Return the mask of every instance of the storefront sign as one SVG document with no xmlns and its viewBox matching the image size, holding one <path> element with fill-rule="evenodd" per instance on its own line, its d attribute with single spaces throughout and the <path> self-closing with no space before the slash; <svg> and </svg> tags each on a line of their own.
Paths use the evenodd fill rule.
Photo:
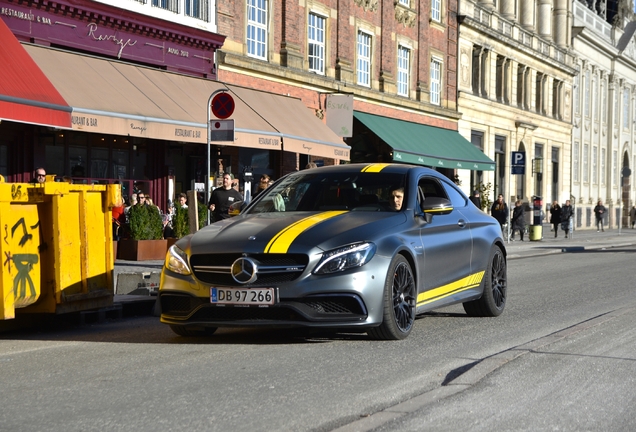
<svg viewBox="0 0 636 432">
<path fill-rule="evenodd" d="M 329 128 L 340 137 L 352 137 L 353 119 L 353 95 L 332 94 L 334 95 L 327 95 L 326 106 L 326 123 Z"/>
</svg>

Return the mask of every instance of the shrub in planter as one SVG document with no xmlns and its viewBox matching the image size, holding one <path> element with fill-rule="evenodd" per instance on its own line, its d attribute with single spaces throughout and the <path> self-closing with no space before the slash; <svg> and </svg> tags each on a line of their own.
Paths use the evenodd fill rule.
<svg viewBox="0 0 636 432">
<path fill-rule="evenodd" d="M 189 234 L 189 219 L 188 208 L 176 208 L 172 221 L 174 233 L 176 238 L 181 238 Z"/>
<path fill-rule="evenodd" d="M 136 205 L 129 208 L 129 225 L 131 238 L 134 240 L 159 240 L 163 238 L 163 225 L 160 213 L 157 207 L 148 205 Z"/>
</svg>

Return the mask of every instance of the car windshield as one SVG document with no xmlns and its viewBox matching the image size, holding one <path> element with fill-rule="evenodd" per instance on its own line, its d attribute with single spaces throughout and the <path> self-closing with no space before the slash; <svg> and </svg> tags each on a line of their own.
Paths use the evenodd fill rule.
<svg viewBox="0 0 636 432">
<path fill-rule="evenodd" d="M 401 174 L 346 172 L 337 173 L 326 171 L 322 173 L 318 172 L 306 173 L 295 173 L 284 178 L 261 193 L 247 210 L 247 213 L 306 211 L 346 210 L 365 211 L 394 211 L 389 204 L 390 193 L 397 188 L 405 188 L 405 176 Z"/>
</svg>

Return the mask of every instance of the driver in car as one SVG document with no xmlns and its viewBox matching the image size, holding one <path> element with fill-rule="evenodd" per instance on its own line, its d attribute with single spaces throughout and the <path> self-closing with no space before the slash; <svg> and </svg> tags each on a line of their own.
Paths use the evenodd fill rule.
<svg viewBox="0 0 636 432">
<path fill-rule="evenodd" d="M 394 187 L 390 193 L 389 204 L 392 210 L 396 211 L 400 211 L 402 207 L 403 203 L 404 195 L 404 187 Z"/>
</svg>

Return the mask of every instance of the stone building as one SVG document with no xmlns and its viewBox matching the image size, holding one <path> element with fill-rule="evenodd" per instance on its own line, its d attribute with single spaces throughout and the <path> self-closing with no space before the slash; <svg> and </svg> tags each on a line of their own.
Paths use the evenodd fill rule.
<svg viewBox="0 0 636 432">
<path fill-rule="evenodd" d="M 570 51 L 570 30 L 569 6 L 566 0 L 519 1 L 465 0 L 460 3 L 459 19 L 460 23 L 458 90 L 458 109 L 462 115 L 459 124 L 459 131 L 496 162 L 496 171 L 487 173 L 474 172 L 464 180 L 473 188 L 481 186 L 492 199 L 502 193 L 508 203 L 512 203 L 518 198 L 529 204 L 534 196 L 541 196 L 545 205 L 555 200 L 562 202 L 569 197 L 572 82 L 575 71 L 574 57 Z M 518 162 L 525 162 L 525 174 L 512 173 L 512 152 L 524 152 Z"/>
<path fill-rule="evenodd" d="M 629 1 L 612 1 L 584 2 L 573 0 L 572 5 L 573 26 L 572 48 L 576 55 L 575 66 L 578 72 L 574 79 L 572 147 L 572 173 L 569 186 L 576 209 L 577 228 L 595 228 L 593 209 L 599 198 L 609 210 L 605 222 L 611 227 L 617 227 L 622 213 L 623 226 L 627 226 L 629 210 L 634 203 L 636 184 L 629 175 L 636 165 L 636 48 L 634 38 L 636 24 L 633 20 L 633 3 Z"/>
</svg>

